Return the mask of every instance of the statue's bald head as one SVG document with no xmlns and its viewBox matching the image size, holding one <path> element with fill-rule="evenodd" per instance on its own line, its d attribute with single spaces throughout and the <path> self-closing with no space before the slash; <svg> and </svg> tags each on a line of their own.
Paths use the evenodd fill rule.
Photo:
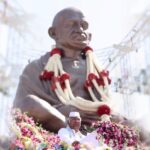
<svg viewBox="0 0 150 150">
<path fill-rule="evenodd" d="M 84 16 L 81 10 L 74 7 L 69 7 L 67 8 L 66 8 L 58 12 L 55 16 L 53 20 L 52 27 L 53 25 L 53 27 L 58 25 L 60 22 L 61 24 L 61 22 L 63 18 L 67 18 L 68 17 L 77 14 L 75 15 L 80 15 L 81 17 L 85 17 Z"/>
<path fill-rule="evenodd" d="M 53 26 L 49 28 L 48 32 L 50 36 L 50 37 L 54 39 L 56 43 L 56 46 L 61 47 L 73 48 L 77 48 L 79 49 L 84 47 L 88 44 L 91 39 L 91 33 L 88 33 L 88 23 L 83 14 L 81 10 L 78 9 L 73 7 L 68 7 L 70 8 L 66 8 L 58 12 L 54 18 L 52 25 Z"/>
</svg>

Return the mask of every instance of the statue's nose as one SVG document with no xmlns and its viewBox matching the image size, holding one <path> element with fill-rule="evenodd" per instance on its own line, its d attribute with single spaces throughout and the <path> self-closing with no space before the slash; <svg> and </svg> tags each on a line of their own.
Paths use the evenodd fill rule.
<svg viewBox="0 0 150 150">
<path fill-rule="evenodd" d="M 79 22 L 77 25 L 76 23 L 76 29 L 75 27 L 76 32 L 82 33 L 84 31 L 82 26 Z"/>
</svg>

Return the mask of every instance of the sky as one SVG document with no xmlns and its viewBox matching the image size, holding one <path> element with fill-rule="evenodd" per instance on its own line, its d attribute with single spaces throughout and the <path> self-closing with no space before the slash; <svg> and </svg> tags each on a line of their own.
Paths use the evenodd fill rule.
<svg viewBox="0 0 150 150">
<path fill-rule="evenodd" d="M 139 19 L 144 11 L 149 5 L 149 0 L 93 0 L 61 0 L 57 1 L 51 0 L 41 0 L 43 1 L 37 0 L 15 0 L 21 7 L 27 13 L 33 16 L 34 19 L 30 21 L 32 22 L 33 20 L 37 23 L 34 23 L 34 27 L 32 27 L 33 31 L 36 32 L 36 36 L 39 37 L 41 45 L 45 48 L 51 47 L 50 46 L 50 45 L 55 43 L 48 37 L 47 31 L 52 22 L 53 18 L 57 12 L 66 7 L 74 6 L 82 10 L 89 21 L 90 25 L 90 30 L 92 33 L 92 37 L 91 46 L 96 49 L 98 49 L 112 46 L 113 44 L 120 43 L 121 41 L 125 36 L 129 32 Z"/>
</svg>

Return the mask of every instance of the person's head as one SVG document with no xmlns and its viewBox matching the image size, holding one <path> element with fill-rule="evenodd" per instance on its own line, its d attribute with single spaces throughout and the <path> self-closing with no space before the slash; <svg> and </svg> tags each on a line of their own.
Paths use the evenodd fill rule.
<svg viewBox="0 0 150 150">
<path fill-rule="evenodd" d="M 68 120 L 68 124 L 70 128 L 76 130 L 74 131 L 79 131 L 79 130 L 81 126 L 81 118 L 79 112 L 70 112 Z"/>
<path fill-rule="evenodd" d="M 91 33 L 88 33 L 88 27 L 89 25 L 84 15 L 79 9 L 74 8 L 70 7 L 72 8 L 68 8 L 64 9 L 57 13 L 53 20 L 52 27 L 50 27 L 48 31 L 50 36 L 51 37 L 55 40 L 56 44 L 56 47 L 61 48 L 80 49 L 78 50 L 85 48 L 89 43 L 91 39 Z"/>
</svg>

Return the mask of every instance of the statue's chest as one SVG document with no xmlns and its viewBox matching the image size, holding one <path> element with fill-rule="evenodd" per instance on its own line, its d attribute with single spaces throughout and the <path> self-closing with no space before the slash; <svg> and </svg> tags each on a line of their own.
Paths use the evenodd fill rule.
<svg viewBox="0 0 150 150">
<path fill-rule="evenodd" d="M 74 61 L 70 60 L 71 61 L 67 60 L 69 61 L 64 61 L 62 62 L 64 70 L 65 71 L 69 74 L 70 74 L 71 80 L 78 80 L 76 79 L 82 80 L 86 80 L 86 67 L 87 69 L 86 65 L 86 61 L 84 60 L 72 60 Z"/>
<path fill-rule="evenodd" d="M 63 67 L 65 72 L 66 71 L 70 76 L 70 84 L 73 89 L 71 89 L 76 91 L 77 89 L 79 90 L 83 90 L 85 81 L 86 79 L 86 60 L 64 60 L 66 61 L 62 61 Z"/>
</svg>

